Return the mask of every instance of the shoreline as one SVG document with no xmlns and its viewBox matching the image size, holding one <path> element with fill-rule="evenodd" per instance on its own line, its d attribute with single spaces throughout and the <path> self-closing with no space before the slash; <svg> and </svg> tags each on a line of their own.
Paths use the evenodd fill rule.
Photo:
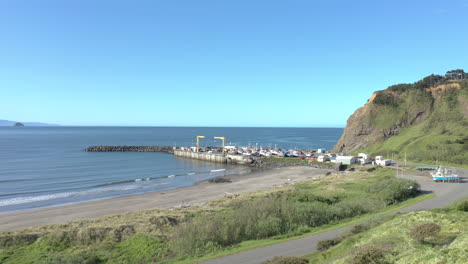
<svg viewBox="0 0 468 264">
<path fill-rule="evenodd" d="M 283 168 L 271 168 L 244 174 L 237 175 L 229 177 L 232 181 L 231 183 L 209 183 L 208 180 L 198 182 L 192 185 L 169 190 L 126 196 L 84 202 L 58 206 L 1 213 L 0 216 L 0 231 L 8 231 L 40 225 L 58 224 L 72 221 L 98 218 L 110 215 L 123 214 L 142 210 L 180 208 L 192 206 L 203 206 L 204 203 L 218 199 L 226 196 L 258 191 L 292 184 L 316 177 L 323 177 L 328 170 L 309 167 L 287 167 Z"/>
</svg>

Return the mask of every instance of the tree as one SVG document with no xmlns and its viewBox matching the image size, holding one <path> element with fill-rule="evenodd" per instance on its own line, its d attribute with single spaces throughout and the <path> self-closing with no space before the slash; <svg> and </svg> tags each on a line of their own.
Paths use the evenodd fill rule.
<svg viewBox="0 0 468 264">
<path fill-rule="evenodd" d="M 433 87 L 443 83 L 447 80 L 446 79 L 444 76 L 431 74 L 432 75 L 427 76 L 421 80 L 415 83 L 414 84 L 414 88 L 418 89 L 419 90 L 423 90 L 427 88 Z"/>
<path fill-rule="evenodd" d="M 456 69 L 456 70 L 447 71 L 446 75 L 445 75 L 447 79 L 452 80 L 458 80 L 467 78 L 468 76 L 464 71 L 465 70 L 460 69 Z"/>
</svg>

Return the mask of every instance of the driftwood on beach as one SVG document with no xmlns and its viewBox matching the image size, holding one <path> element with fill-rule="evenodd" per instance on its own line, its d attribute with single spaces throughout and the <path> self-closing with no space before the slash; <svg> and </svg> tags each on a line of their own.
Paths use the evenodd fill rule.
<svg viewBox="0 0 468 264">
<path fill-rule="evenodd" d="M 173 147 L 169 146 L 115 146 L 108 146 L 101 145 L 97 146 L 91 146 L 85 149 L 84 150 L 84 151 L 91 152 L 159 152 L 173 154 Z"/>
</svg>

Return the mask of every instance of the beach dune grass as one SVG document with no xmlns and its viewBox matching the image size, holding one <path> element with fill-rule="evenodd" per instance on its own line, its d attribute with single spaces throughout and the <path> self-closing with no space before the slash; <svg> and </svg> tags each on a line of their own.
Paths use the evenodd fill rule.
<svg viewBox="0 0 468 264">
<path fill-rule="evenodd" d="M 244 246 L 249 247 L 247 241 L 252 241 L 251 245 L 256 245 L 256 241 L 281 240 L 307 233 L 317 228 L 342 223 L 365 214 L 372 214 L 417 195 L 417 183 L 411 181 L 396 179 L 392 170 L 381 168 L 371 172 L 359 171 L 347 174 L 333 174 L 324 178 L 306 181 L 296 185 L 241 195 L 234 198 L 225 198 L 202 207 L 172 210 L 149 210 L 105 217 L 94 220 L 86 220 L 57 225 L 44 226 L 0 234 L 0 263 L 35 263 L 53 258 L 58 259 L 67 257 L 89 261 L 99 260 L 99 263 L 131 263 L 126 260 L 132 259 L 137 262 L 174 262 L 214 255 Z M 19 240 L 14 244 L 4 242 L 24 235 L 35 235 L 36 239 L 27 241 Z M 381 184 L 382 181 L 391 181 L 398 184 Z M 407 192 L 409 186 L 415 186 L 412 192 Z M 393 197 L 397 194 L 398 199 L 387 199 Z M 132 248 L 138 245 L 138 250 Z"/>
<path fill-rule="evenodd" d="M 363 222 L 369 227 L 364 231 L 347 237 L 338 244 L 325 251 L 312 253 L 306 256 L 311 263 L 356 263 L 360 259 L 366 259 L 366 253 L 362 250 L 373 246 L 379 249 L 379 253 L 372 256 L 378 258 L 377 263 L 465 263 L 468 256 L 466 249 L 468 242 L 467 213 L 456 206 L 464 201 L 453 204 L 446 208 L 412 212 L 385 217 L 372 222 Z M 421 227 L 423 227 L 423 236 L 419 236 Z M 414 236 L 416 228 L 418 230 L 416 240 Z M 356 254 L 358 251 L 363 254 Z"/>
</svg>

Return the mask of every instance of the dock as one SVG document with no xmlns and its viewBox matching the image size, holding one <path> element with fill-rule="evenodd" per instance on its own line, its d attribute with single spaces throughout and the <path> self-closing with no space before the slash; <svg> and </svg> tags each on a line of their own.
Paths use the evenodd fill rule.
<svg viewBox="0 0 468 264">
<path fill-rule="evenodd" d="M 194 152 L 186 150 L 181 150 L 175 149 L 174 152 L 174 156 L 179 157 L 207 161 L 219 163 L 230 164 L 249 164 L 253 161 L 251 159 L 245 156 L 225 154 L 220 153 L 220 154 L 211 153 L 205 152 Z"/>
</svg>

